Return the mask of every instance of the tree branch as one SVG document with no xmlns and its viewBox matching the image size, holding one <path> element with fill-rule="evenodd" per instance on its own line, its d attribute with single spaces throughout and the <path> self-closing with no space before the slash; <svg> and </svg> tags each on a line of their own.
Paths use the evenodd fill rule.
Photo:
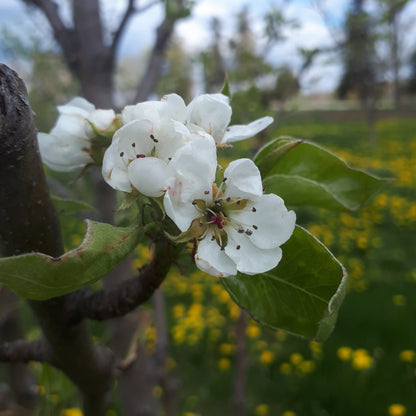
<svg viewBox="0 0 416 416">
<path fill-rule="evenodd" d="M 67 307 L 66 314 L 69 323 L 73 324 L 78 322 L 85 318 L 102 321 L 122 316 L 128 313 L 138 306 L 147 301 L 161 284 L 165 278 L 170 268 L 172 263 L 176 258 L 181 248 L 174 245 L 166 239 L 158 240 L 155 246 L 155 253 L 152 261 L 141 269 L 138 277 L 133 277 L 126 280 L 113 287 L 100 290 L 95 292 L 88 289 L 77 291 L 67 296 Z"/>
<path fill-rule="evenodd" d="M 32 342 L 28 342 L 23 340 L 17 340 L 9 342 L 4 342 L 0 344 L 0 362 L 18 363 L 26 363 L 30 361 L 45 362 L 51 363 L 51 354 L 44 339 L 40 339 Z"/>
<path fill-rule="evenodd" d="M 129 0 L 128 4 L 119 25 L 117 29 L 114 34 L 111 46 L 113 52 L 114 54 L 118 46 L 118 44 L 125 29 L 129 20 L 136 11 L 135 4 L 134 6 L 135 0 Z"/>
<path fill-rule="evenodd" d="M 58 13 L 58 5 L 54 2 L 50 0 L 22 0 L 27 4 L 36 6 L 37 8 L 41 10 L 49 22 L 54 32 L 54 36 L 58 43 L 62 46 L 62 42 L 66 40 L 66 38 L 71 32 L 65 25 L 60 17 Z"/>
<path fill-rule="evenodd" d="M 172 13 L 166 10 L 165 18 L 158 27 L 156 31 L 156 40 L 152 49 L 146 70 L 138 88 L 134 102 L 138 102 L 146 100 L 153 91 L 158 78 L 162 70 L 162 66 L 166 49 L 170 40 L 171 39 L 176 21 L 186 16 L 187 14 L 187 9 L 185 8 L 183 0 L 171 0 L 175 4 L 176 10 Z"/>
<path fill-rule="evenodd" d="M 117 48 L 122 35 L 126 27 L 128 22 L 133 15 L 137 13 L 141 13 L 149 9 L 155 5 L 160 3 L 160 0 L 157 0 L 150 2 L 144 6 L 138 9 L 134 4 L 136 0 L 129 0 L 129 1 L 122 18 L 119 25 L 117 29 L 114 33 L 111 48 L 114 54 Z"/>
</svg>

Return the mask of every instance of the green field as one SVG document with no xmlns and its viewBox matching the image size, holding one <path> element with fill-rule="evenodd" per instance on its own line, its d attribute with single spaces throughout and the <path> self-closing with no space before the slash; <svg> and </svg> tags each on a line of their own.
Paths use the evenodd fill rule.
<svg viewBox="0 0 416 416">
<path fill-rule="evenodd" d="M 342 114 L 333 122 L 327 113 L 289 114 L 279 118 L 266 138 L 290 135 L 326 146 L 355 166 L 392 180 L 361 209 L 355 212 L 334 212 L 305 208 L 297 212 L 298 221 L 326 244 L 343 263 L 349 274 L 349 292 L 341 309 L 335 331 L 324 344 L 296 338 L 281 331 L 272 331 L 247 318 L 243 342 L 245 350 L 246 416 L 370 416 L 416 414 L 416 329 L 412 320 L 416 315 L 416 262 L 415 247 L 416 213 L 416 121 L 409 118 L 389 118 L 381 116 L 376 124 L 377 137 L 370 143 L 367 123 Z M 167 306 L 170 350 L 167 365 L 169 377 L 180 382 L 175 393 L 180 416 L 206 416 L 231 415 L 234 401 L 235 374 L 238 364 L 235 332 L 240 312 L 216 278 L 195 270 L 183 275 L 174 269 L 164 284 Z M 53 369 L 36 363 L 33 367 L 38 377 L 40 404 L 37 415 L 80 416 L 79 403 L 75 390 Z M 156 335 L 153 323 L 143 333 L 143 345 L 149 355 L 155 351 Z M 251 140 L 235 146 L 234 153 L 244 155 L 252 148 L 261 145 Z M 27 338 L 37 338 L 40 334 L 26 310 Z M 139 267 L 150 254 L 147 247 L 138 247 L 134 267 Z M 80 242 L 79 227 L 71 228 L 69 221 L 67 228 L 72 235 L 68 240 L 73 246 Z M 104 344 L 108 338 L 102 324 L 93 324 L 94 331 Z M 113 409 L 108 416 L 121 416 L 116 396 Z M 153 393 L 159 398 L 162 393 L 162 388 L 156 387 Z"/>
</svg>

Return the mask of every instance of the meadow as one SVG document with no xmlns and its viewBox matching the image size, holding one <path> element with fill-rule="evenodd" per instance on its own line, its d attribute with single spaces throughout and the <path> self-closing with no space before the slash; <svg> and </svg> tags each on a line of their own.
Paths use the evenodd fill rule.
<svg viewBox="0 0 416 416">
<path fill-rule="evenodd" d="M 242 371 L 246 383 L 244 396 L 247 416 L 385 416 L 416 415 L 416 330 L 412 320 L 416 315 L 416 305 L 412 300 L 416 295 L 416 254 L 414 245 L 416 225 L 416 119 L 384 117 L 381 112 L 375 126 L 377 137 L 370 142 L 368 125 L 362 120 L 340 119 L 333 121 L 316 113 L 311 115 L 288 114 L 279 118 L 267 135 L 269 139 L 283 135 L 312 141 L 328 148 L 355 166 L 392 180 L 362 208 L 354 212 L 334 212 L 305 208 L 297 212 L 298 222 L 326 244 L 347 269 L 349 276 L 349 292 L 341 309 L 335 330 L 328 340 L 322 344 L 263 327 L 241 313 L 217 279 L 195 270 L 184 277 L 178 268 L 172 271 L 163 286 L 166 301 L 169 341 L 168 376 L 179 381 L 179 387 L 175 393 L 180 416 L 206 416 L 231 415 L 235 400 L 236 371 Z M 81 416 L 74 390 L 54 369 L 36 364 L 32 366 L 39 377 L 40 415 Z M 147 354 L 153 354 L 158 340 L 154 323 L 150 318 L 150 324 L 140 337 Z M 138 247 L 133 265 L 136 269 L 151 255 L 148 247 Z M 40 335 L 31 318 L 26 316 L 28 338 L 35 338 Z M 259 143 L 247 141 L 235 147 L 234 153 L 245 152 Z M 82 238 L 78 229 L 72 229 L 71 244 L 77 245 Z M 101 339 L 107 336 L 99 323 L 93 328 Z M 115 404 L 107 416 L 119 416 L 116 397 Z M 153 394 L 160 398 L 164 391 L 157 385 Z M 152 311 L 150 302 L 144 310 L 151 316 Z"/>
</svg>

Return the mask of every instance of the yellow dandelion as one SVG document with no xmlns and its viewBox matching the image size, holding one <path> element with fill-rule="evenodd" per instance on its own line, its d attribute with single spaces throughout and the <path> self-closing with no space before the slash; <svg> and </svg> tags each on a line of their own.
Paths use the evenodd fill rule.
<svg viewBox="0 0 416 416">
<path fill-rule="evenodd" d="M 254 324 L 249 324 L 246 329 L 246 334 L 249 338 L 253 339 L 254 338 L 258 338 L 260 335 L 261 331 L 258 325 Z"/>
<path fill-rule="evenodd" d="M 274 360 L 274 354 L 273 352 L 269 350 L 266 350 L 262 352 L 260 356 L 260 362 L 265 365 L 267 365 L 271 364 Z"/>
<path fill-rule="evenodd" d="M 391 405 L 390 405 L 388 409 L 389 413 L 390 416 L 401 416 L 405 415 L 406 411 L 406 407 L 401 404 L 396 403 Z"/>
<path fill-rule="evenodd" d="M 83 416 L 83 412 L 78 408 L 70 408 L 62 410 L 61 415 L 62 416 Z"/>
<path fill-rule="evenodd" d="M 369 355 L 367 351 L 363 349 L 359 349 L 353 352 L 352 363 L 353 368 L 359 371 L 369 369 L 373 364 L 373 358 Z"/>
<path fill-rule="evenodd" d="M 230 369 L 231 363 L 229 359 L 227 358 L 221 358 L 218 362 L 218 368 L 222 371 L 226 371 Z"/>
<path fill-rule="evenodd" d="M 302 361 L 298 366 L 298 369 L 303 373 L 307 374 L 313 372 L 315 369 L 315 364 L 313 361 L 309 360 L 304 360 L 306 361 Z"/>
<path fill-rule="evenodd" d="M 415 351 L 411 350 L 402 350 L 400 354 L 400 360 L 406 362 L 412 362 L 414 359 L 416 354 Z"/>
<path fill-rule="evenodd" d="M 303 360 L 303 356 L 299 353 L 294 353 L 292 354 L 291 354 L 289 359 L 292 364 L 296 366 L 300 364 Z"/>
<path fill-rule="evenodd" d="M 256 415 L 261 416 L 267 416 L 269 413 L 269 406 L 266 404 L 260 404 L 256 407 L 255 411 Z"/>
<path fill-rule="evenodd" d="M 339 349 L 338 347 L 337 354 L 338 358 L 344 361 L 347 361 L 351 359 L 352 355 L 353 352 L 351 348 L 347 347 L 340 347 Z"/>
<path fill-rule="evenodd" d="M 281 364 L 279 368 L 280 373 L 284 375 L 289 375 L 291 373 L 292 369 L 291 365 L 288 363 L 285 362 Z"/>
<path fill-rule="evenodd" d="M 162 396 L 163 392 L 162 388 L 160 387 L 162 386 L 157 385 L 155 386 L 154 387 L 152 392 L 154 397 L 159 398 Z"/>
<path fill-rule="evenodd" d="M 224 343 L 220 345 L 219 350 L 220 354 L 225 355 L 231 355 L 233 354 L 235 350 L 235 346 L 232 344 L 228 343 Z"/>
<path fill-rule="evenodd" d="M 288 411 L 284 411 L 282 414 L 282 416 L 296 416 L 296 413 L 294 411 L 286 410 Z"/>
<path fill-rule="evenodd" d="M 399 294 L 392 296 L 392 301 L 395 306 L 405 306 L 407 301 L 406 297 L 403 295 Z"/>
</svg>

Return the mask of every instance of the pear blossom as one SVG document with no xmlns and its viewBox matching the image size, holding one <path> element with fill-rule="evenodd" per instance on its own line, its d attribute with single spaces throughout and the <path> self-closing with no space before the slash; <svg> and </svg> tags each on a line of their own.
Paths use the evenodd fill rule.
<svg viewBox="0 0 416 416">
<path fill-rule="evenodd" d="M 43 133 L 38 133 L 38 140 L 40 152 L 43 162 L 49 167 L 54 170 L 63 172 L 75 170 L 94 162 L 91 153 L 91 140 L 96 136 L 97 132 L 101 133 L 105 133 L 113 123 L 116 117 L 114 110 L 96 110 L 94 105 L 80 97 L 76 97 L 66 104 L 62 106 L 58 106 L 59 116 L 55 125 L 49 134 Z"/>
<path fill-rule="evenodd" d="M 193 140 L 200 139 L 213 143 L 215 153 L 215 141 L 203 129 L 192 125 L 186 126 L 186 106 L 181 97 L 175 94 L 166 95 L 161 101 L 150 101 L 127 107 L 122 111 L 122 120 L 125 125 L 115 132 L 112 143 L 104 155 L 102 173 L 108 184 L 114 188 L 126 192 L 131 192 L 133 187 L 146 196 L 155 197 L 162 196 L 168 187 L 168 181 L 175 177 L 175 170 L 171 167 L 175 152 Z"/>
<path fill-rule="evenodd" d="M 187 160 L 186 172 L 193 175 L 195 184 L 199 184 L 199 188 L 194 188 L 192 193 L 181 195 L 181 189 L 177 186 L 174 193 L 166 192 L 164 202 L 167 215 L 171 218 L 182 232 L 178 238 L 184 241 L 197 238 L 198 244 L 195 260 L 197 266 L 203 271 L 215 276 L 224 277 L 235 275 L 239 272 L 251 275 L 263 273 L 276 267 L 282 257 L 281 245 L 287 241 L 292 234 L 295 226 L 296 216 L 293 211 L 288 211 L 280 197 L 274 194 L 263 194 L 260 172 L 254 163 L 248 159 L 241 159 L 231 162 L 224 172 L 224 179 L 219 187 L 214 183 L 215 171 L 198 168 L 200 160 Z"/>
<path fill-rule="evenodd" d="M 252 137 L 270 125 L 273 121 L 273 117 L 264 117 L 256 120 L 246 125 L 237 125 L 229 126 L 232 113 L 232 109 L 229 103 L 229 98 L 222 94 L 203 94 L 193 99 L 187 108 L 187 121 L 202 128 L 208 133 L 213 136 L 218 145 L 223 145 Z"/>
</svg>

